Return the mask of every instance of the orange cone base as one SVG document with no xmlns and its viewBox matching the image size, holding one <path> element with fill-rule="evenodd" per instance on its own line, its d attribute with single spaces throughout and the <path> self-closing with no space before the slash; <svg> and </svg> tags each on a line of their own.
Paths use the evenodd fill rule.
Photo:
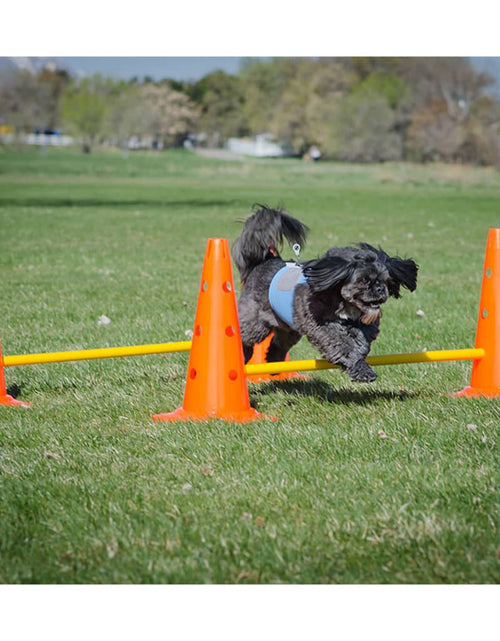
<svg viewBox="0 0 500 641">
<path fill-rule="evenodd" d="M 211 414 L 200 414 L 188 411 L 181 407 L 172 412 L 153 415 L 153 420 L 158 421 L 176 422 L 179 421 L 193 421 L 212 420 L 216 419 L 225 420 L 230 422 L 245 423 L 257 420 L 266 419 L 277 420 L 275 417 L 264 415 L 252 408 L 223 415 Z"/>
<path fill-rule="evenodd" d="M 489 398 L 500 397 L 500 389 L 496 388 L 479 388 L 468 386 L 461 391 L 450 394 L 450 396 L 463 397 L 473 398 L 480 397 L 487 397 Z"/>
<path fill-rule="evenodd" d="M 247 376 L 248 382 L 254 383 L 258 383 L 272 381 L 281 381 L 293 379 L 298 379 L 307 380 L 311 378 L 310 376 L 300 374 L 297 372 L 284 372 L 277 374 L 256 374 Z"/>
<path fill-rule="evenodd" d="M 0 405 L 5 406 L 14 406 L 27 407 L 31 407 L 31 404 L 26 402 L 21 401 L 13 398 L 12 396 L 6 394 L 0 396 Z"/>
</svg>

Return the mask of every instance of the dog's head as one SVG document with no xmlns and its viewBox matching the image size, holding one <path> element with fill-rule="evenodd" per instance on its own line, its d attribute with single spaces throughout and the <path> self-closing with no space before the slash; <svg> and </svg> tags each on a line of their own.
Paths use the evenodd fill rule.
<svg viewBox="0 0 500 641">
<path fill-rule="evenodd" d="M 323 257 L 305 264 L 303 271 L 312 292 L 317 293 L 335 289 L 346 304 L 343 312 L 359 317 L 362 323 L 369 324 L 378 322 L 381 314 L 380 306 L 391 296 L 399 299 L 401 285 L 413 292 L 416 287 L 418 266 L 413 260 L 390 256 L 381 249 L 377 249 L 363 242 L 359 247 L 331 248 Z"/>
</svg>

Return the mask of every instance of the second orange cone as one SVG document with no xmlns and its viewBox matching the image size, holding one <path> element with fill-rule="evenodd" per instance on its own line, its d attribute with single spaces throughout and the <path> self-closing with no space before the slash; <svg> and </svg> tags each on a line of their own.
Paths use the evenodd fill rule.
<svg viewBox="0 0 500 641">
<path fill-rule="evenodd" d="M 235 422 L 246 422 L 262 418 L 270 418 L 260 414 L 250 406 L 247 382 L 244 369 L 244 359 L 239 326 L 229 247 L 227 239 L 208 239 L 203 267 L 194 325 L 193 335 L 182 407 L 172 412 L 152 416 L 155 421 L 175 421 L 198 420 L 217 418 Z"/>
<path fill-rule="evenodd" d="M 280 380 L 280 381 L 292 379 L 307 379 L 308 377 L 295 372 L 283 372 L 278 374 L 262 374 L 246 375 L 249 382 L 256 383 L 267 382 L 271 381 Z M 264 341 L 255 345 L 251 359 L 248 362 L 248 364 L 261 364 L 266 363 L 266 356 L 268 348 L 274 334 L 270 334 Z M 285 360 L 289 362 L 290 358 L 287 353 Z"/>
<path fill-rule="evenodd" d="M 480 302 L 479 315 L 476 332 L 475 347 L 484 349 L 485 353 L 484 357 L 473 362 L 470 386 L 454 394 L 454 396 L 476 397 L 500 397 L 500 228 L 491 228 L 488 234 L 485 257 Z"/>
</svg>

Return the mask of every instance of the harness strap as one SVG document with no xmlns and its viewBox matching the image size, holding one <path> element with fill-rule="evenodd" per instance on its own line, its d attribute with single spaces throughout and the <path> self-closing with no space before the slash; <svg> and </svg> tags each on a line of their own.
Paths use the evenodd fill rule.
<svg viewBox="0 0 500 641">
<path fill-rule="evenodd" d="M 301 266 L 295 263 L 286 263 L 286 265 L 277 272 L 273 278 L 269 288 L 269 300 L 271 307 L 278 317 L 292 328 L 296 329 L 293 322 L 293 302 L 296 285 L 307 282 L 303 274 Z"/>
</svg>

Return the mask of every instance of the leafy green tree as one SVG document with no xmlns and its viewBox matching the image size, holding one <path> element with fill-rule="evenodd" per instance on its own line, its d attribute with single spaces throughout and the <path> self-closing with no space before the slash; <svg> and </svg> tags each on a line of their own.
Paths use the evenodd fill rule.
<svg viewBox="0 0 500 641">
<path fill-rule="evenodd" d="M 324 150 L 328 147 L 329 127 L 338 99 L 350 88 L 351 78 L 347 68 L 334 59 L 326 58 L 315 59 L 301 58 L 279 58 L 268 62 L 252 63 L 242 69 L 241 76 L 244 80 L 245 101 L 244 108 L 247 114 L 247 123 L 252 134 L 270 131 L 274 137 L 298 154 L 307 150 L 311 144 L 316 144 Z"/>
<path fill-rule="evenodd" d="M 341 160 L 359 162 L 376 162 L 401 159 L 403 150 L 401 137 L 395 130 L 396 116 L 385 98 L 375 91 L 355 92 L 344 98 L 339 106 L 335 139 L 337 147 L 333 154 Z"/>
<path fill-rule="evenodd" d="M 374 93 L 379 95 L 385 98 L 390 108 L 395 109 L 400 106 L 403 102 L 408 100 L 410 95 L 410 90 L 403 79 L 393 74 L 384 74 L 376 72 L 367 77 L 354 88 L 353 94 L 365 94 L 369 97 Z"/>
<path fill-rule="evenodd" d="M 107 110 L 102 129 L 106 135 L 110 137 L 112 141 L 121 146 L 126 146 L 127 141 L 133 136 L 142 137 L 151 134 L 153 118 L 154 118 L 152 110 L 141 95 L 141 87 L 134 84 L 130 84 L 126 87 L 124 87 L 114 99 L 109 109 Z"/>
<path fill-rule="evenodd" d="M 305 74 L 308 79 L 308 89 L 309 95 L 305 111 L 306 129 L 306 141 L 302 151 L 306 150 L 312 144 L 316 145 L 323 151 L 323 157 L 329 156 L 334 146 L 335 133 L 335 125 L 342 99 L 352 90 L 354 78 L 346 66 L 335 59 L 327 58 L 322 58 L 313 62 L 309 70 L 305 69 Z"/>
<path fill-rule="evenodd" d="M 404 72 L 408 65 L 408 62 L 414 59 L 399 57 L 373 57 L 354 57 L 342 59 L 344 64 L 357 76 L 359 83 L 372 75 L 378 75 L 404 77 Z"/>
<path fill-rule="evenodd" d="M 243 110 L 244 96 L 242 82 L 239 78 L 221 71 L 217 71 L 206 76 L 192 87 L 190 95 L 200 106 L 200 116 L 197 127 L 199 132 L 203 132 L 208 135 L 209 143 L 216 146 L 222 146 L 229 137 L 245 135 L 248 131 L 245 115 Z"/>
<path fill-rule="evenodd" d="M 301 76 L 289 81 L 289 82 L 279 98 L 278 102 L 274 109 L 271 121 L 269 123 L 269 129 L 274 135 L 276 139 L 281 141 L 296 153 L 302 153 L 308 145 L 308 138 L 307 107 L 309 99 L 309 87 L 302 81 Z"/>
<path fill-rule="evenodd" d="M 290 58 L 278 58 L 268 61 L 252 60 L 244 61 L 239 75 L 244 96 L 243 111 L 250 134 L 257 134 L 269 131 L 277 108 L 288 85 L 295 77 L 300 64 L 300 59 Z"/>
<path fill-rule="evenodd" d="M 79 82 L 73 82 L 65 87 L 62 97 L 61 113 L 64 120 L 72 132 L 81 138 L 82 150 L 89 153 L 96 142 L 102 135 L 106 117 L 112 105 L 113 100 L 119 89 L 118 85 L 109 79 L 103 78 L 99 73 L 91 77 L 83 79 Z"/>
</svg>

